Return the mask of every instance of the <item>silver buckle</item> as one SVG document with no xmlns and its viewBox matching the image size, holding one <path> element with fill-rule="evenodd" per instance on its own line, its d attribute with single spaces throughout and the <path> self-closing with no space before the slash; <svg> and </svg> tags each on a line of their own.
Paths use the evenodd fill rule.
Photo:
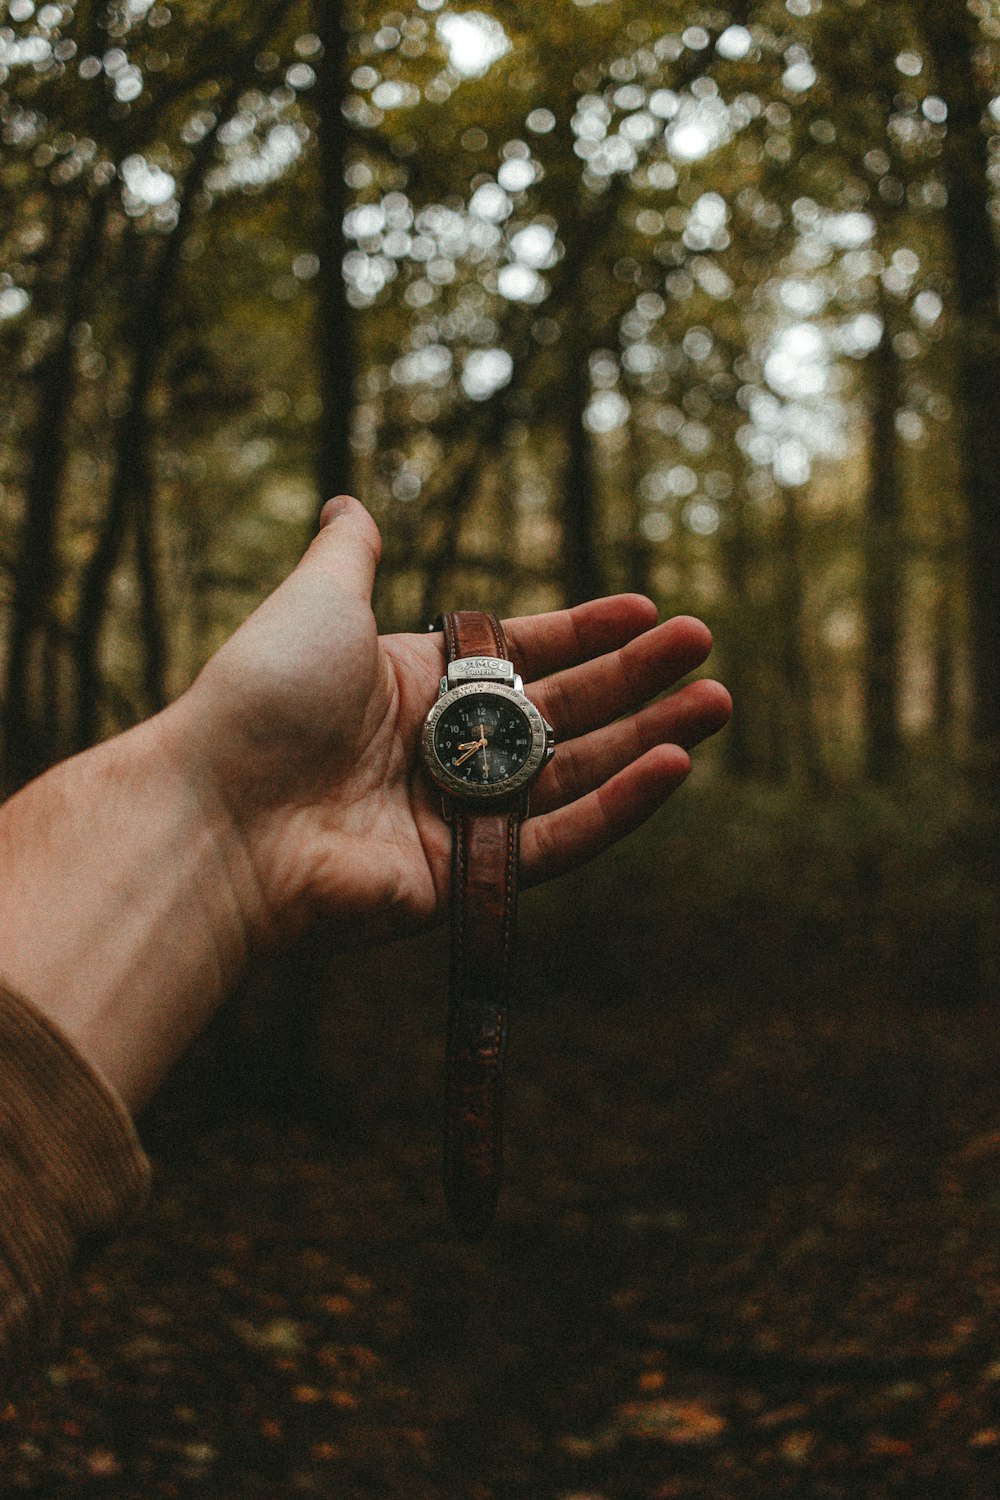
<svg viewBox="0 0 1000 1500">
<path fill-rule="evenodd" d="M 513 686 L 515 679 L 514 665 L 511 661 L 493 657 L 467 657 L 455 659 L 447 665 L 447 682 L 449 688 L 468 681 L 486 680 L 504 683 Z"/>
</svg>

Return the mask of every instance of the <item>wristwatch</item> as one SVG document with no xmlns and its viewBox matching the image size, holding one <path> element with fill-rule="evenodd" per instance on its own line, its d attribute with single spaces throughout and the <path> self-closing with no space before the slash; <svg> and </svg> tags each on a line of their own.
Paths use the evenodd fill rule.
<svg viewBox="0 0 1000 1500">
<path fill-rule="evenodd" d="M 422 738 L 423 763 L 442 794 L 442 810 L 452 829 L 450 980 L 445 1089 L 444 1189 L 449 1213 L 454 1226 L 469 1239 L 482 1238 L 494 1218 L 502 1170 L 502 1107 L 509 982 L 517 900 L 519 827 L 527 812 L 529 788 L 554 753 L 554 732 L 527 696 L 509 654 L 500 621 L 490 612 L 462 611 L 442 615 L 429 629 L 443 630 L 447 663 L 437 699 L 427 715 Z"/>
</svg>

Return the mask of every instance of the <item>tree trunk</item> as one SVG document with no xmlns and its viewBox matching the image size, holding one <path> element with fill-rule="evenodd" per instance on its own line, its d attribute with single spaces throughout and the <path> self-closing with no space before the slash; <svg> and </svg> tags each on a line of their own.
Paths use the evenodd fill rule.
<svg viewBox="0 0 1000 1500">
<path fill-rule="evenodd" d="M 783 508 L 780 530 L 780 556 L 782 609 L 780 652 L 787 698 L 788 724 L 794 742 L 792 763 L 811 791 L 820 792 L 827 790 L 828 780 L 817 738 L 812 680 L 805 645 L 805 581 L 804 577 L 802 523 L 795 489 L 789 487 L 783 490 Z"/>
<path fill-rule="evenodd" d="M 594 467 L 590 439 L 582 420 L 591 395 L 587 345 L 580 338 L 566 338 L 567 367 L 565 371 L 566 387 L 565 418 L 566 458 L 562 502 L 562 552 L 564 601 L 570 605 L 600 596 L 603 592 L 601 574 L 595 542 L 596 503 Z"/>
<path fill-rule="evenodd" d="M 504 413 L 501 406 L 497 405 L 491 409 L 486 430 L 474 440 L 468 457 L 456 476 L 441 508 L 439 537 L 433 551 L 425 560 L 419 620 L 415 623 L 418 629 L 428 624 L 447 606 L 443 598 L 443 590 L 458 555 L 463 521 L 474 499 L 484 468 L 501 437 L 504 423 Z"/>
<path fill-rule="evenodd" d="M 99 733 L 100 675 L 100 648 L 111 581 L 119 563 L 136 494 L 151 488 L 150 425 L 146 403 L 160 349 L 163 319 L 161 297 L 164 290 L 155 275 L 141 273 L 139 263 L 142 246 L 135 234 L 129 234 L 125 250 L 131 261 L 132 313 L 125 340 L 134 352 L 123 412 L 117 423 L 114 440 L 114 468 L 110 497 L 95 544 L 84 569 L 76 609 L 74 654 L 77 677 L 76 691 L 75 746 L 79 750 L 92 743 Z M 162 270 L 163 255 L 156 258 L 156 267 Z"/>
<path fill-rule="evenodd" d="M 645 446 L 638 431 L 632 431 L 627 462 L 626 533 L 624 548 L 624 588 L 649 596 L 652 592 L 652 546 L 643 530 L 644 508 L 640 489 L 647 459 Z"/>
<path fill-rule="evenodd" d="M 317 483 L 321 504 L 330 496 L 350 491 L 352 468 L 350 434 L 355 368 L 354 328 L 343 272 L 345 242 L 343 225 L 348 203 L 344 176 L 349 135 L 342 109 L 347 61 L 347 42 L 341 19 L 341 6 L 328 0 L 318 0 L 313 26 L 323 45 L 316 91 L 318 103 L 317 130 L 319 170 L 318 255 L 318 361 L 322 416 L 317 455 Z"/>
<path fill-rule="evenodd" d="M 887 307 L 882 306 L 883 335 L 871 358 L 871 421 L 870 444 L 871 464 L 864 537 L 865 564 L 864 591 L 866 638 L 864 666 L 865 762 L 867 776 L 879 785 L 890 781 L 899 769 L 901 746 L 899 723 L 899 664 L 901 601 L 901 540 L 899 532 L 902 504 L 895 421 L 899 400 L 899 369 L 892 343 Z"/>
<path fill-rule="evenodd" d="M 100 691 L 100 650 L 111 584 L 129 525 L 134 525 L 143 653 L 143 683 L 145 707 L 154 712 L 166 701 L 167 652 L 154 533 L 155 485 L 153 458 L 154 424 L 150 406 L 154 381 L 168 335 L 170 314 L 180 267 L 180 256 L 222 123 L 230 117 L 253 72 L 254 59 L 285 8 L 286 0 L 277 0 L 266 13 L 253 39 L 232 59 L 229 83 L 216 111 L 216 122 L 192 151 L 193 160 L 182 183 L 177 223 L 147 267 L 141 267 L 142 248 L 149 238 L 130 232 L 126 241 L 135 289 L 126 340 L 133 353 L 123 413 L 117 425 L 114 446 L 115 466 L 110 499 L 97 542 L 85 568 L 77 606 L 75 656 L 77 675 L 75 742 L 79 750 L 92 742 L 97 732 Z"/>
<path fill-rule="evenodd" d="M 933 614 L 932 701 L 932 728 L 936 745 L 947 753 L 955 749 L 956 694 L 955 689 L 956 661 L 956 616 L 951 565 L 943 564 L 936 585 Z"/>
<path fill-rule="evenodd" d="M 38 405 L 25 490 L 25 512 L 16 553 L 11 627 L 8 640 L 3 715 L 7 782 L 15 787 L 41 770 L 54 756 L 56 748 L 52 725 L 46 730 L 44 696 L 44 641 L 58 575 L 57 539 L 73 403 L 75 351 L 71 335 L 87 308 L 104 233 L 109 200 L 107 192 L 86 205 L 87 218 L 78 240 L 76 253 L 65 272 L 67 296 L 59 339 L 46 357 L 40 372 Z"/>
<path fill-rule="evenodd" d="M 110 497 L 96 543 L 84 569 L 76 610 L 74 655 L 77 677 L 74 739 L 77 750 L 85 748 L 98 736 L 101 693 L 100 649 L 112 578 L 117 569 L 130 525 L 135 527 L 140 624 L 143 653 L 143 704 L 148 711 L 155 712 L 165 704 L 166 644 L 160 609 L 157 564 L 152 541 L 152 516 L 155 486 L 152 453 L 154 434 L 149 400 L 166 333 L 166 316 L 180 245 L 168 242 L 145 273 L 138 269 L 142 243 L 132 235 L 128 248 L 131 252 L 135 315 L 126 339 L 134 352 L 123 412 L 116 426 L 114 445 L 115 463 Z M 184 237 L 181 224 L 172 233 Z"/>
<path fill-rule="evenodd" d="M 750 698 L 752 636 L 751 629 L 750 579 L 753 565 L 752 542 L 743 494 L 738 488 L 734 493 L 721 540 L 721 559 L 729 606 L 729 640 L 724 657 L 727 683 L 734 700 L 734 714 L 724 738 L 724 756 L 727 769 L 734 778 L 744 780 L 751 778 L 757 768 L 750 732 L 752 717 Z"/>
<path fill-rule="evenodd" d="M 144 653 L 143 674 L 144 701 L 150 712 L 156 712 L 165 706 L 167 699 L 166 682 L 168 665 L 167 642 L 163 614 L 162 587 L 156 537 L 156 511 L 153 478 L 151 470 L 137 491 L 136 532 L 136 564 L 139 587 L 139 610 Z M 146 433 L 145 452 L 148 461 L 153 434 Z"/>
<path fill-rule="evenodd" d="M 961 405 L 963 470 L 969 517 L 968 547 L 972 633 L 971 647 L 974 694 L 973 733 L 978 742 L 1000 751 L 1000 309 L 1000 262 L 989 208 L 987 171 L 990 160 L 981 118 L 988 98 L 976 85 L 975 51 L 980 44 L 978 25 L 964 4 L 942 5 L 939 0 L 918 0 L 916 9 L 934 64 L 938 86 L 949 110 L 941 160 L 948 194 L 946 213 L 959 322 L 956 344 Z"/>
</svg>

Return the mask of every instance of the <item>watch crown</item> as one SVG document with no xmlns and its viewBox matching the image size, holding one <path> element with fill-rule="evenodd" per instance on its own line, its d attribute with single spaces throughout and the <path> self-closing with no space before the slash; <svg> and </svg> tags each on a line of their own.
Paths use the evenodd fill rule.
<svg viewBox="0 0 1000 1500">
<path fill-rule="evenodd" d="M 546 764 L 553 758 L 555 751 L 555 737 L 553 727 L 543 717 L 543 722 L 545 733 L 545 744 L 544 759 L 543 763 Z"/>
</svg>

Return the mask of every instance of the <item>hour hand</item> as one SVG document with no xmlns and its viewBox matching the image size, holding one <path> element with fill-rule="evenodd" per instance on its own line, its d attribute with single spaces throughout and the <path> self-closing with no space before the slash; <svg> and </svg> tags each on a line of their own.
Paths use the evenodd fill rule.
<svg viewBox="0 0 1000 1500">
<path fill-rule="evenodd" d="M 483 738 L 474 742 L 461 743 L 457 747 L 459 751 L 464 752 L 456 759 L 452 763 L 454 767 L 460 766 L 479 750 L 485 746 L 486 742 Z"/>
</svg>

